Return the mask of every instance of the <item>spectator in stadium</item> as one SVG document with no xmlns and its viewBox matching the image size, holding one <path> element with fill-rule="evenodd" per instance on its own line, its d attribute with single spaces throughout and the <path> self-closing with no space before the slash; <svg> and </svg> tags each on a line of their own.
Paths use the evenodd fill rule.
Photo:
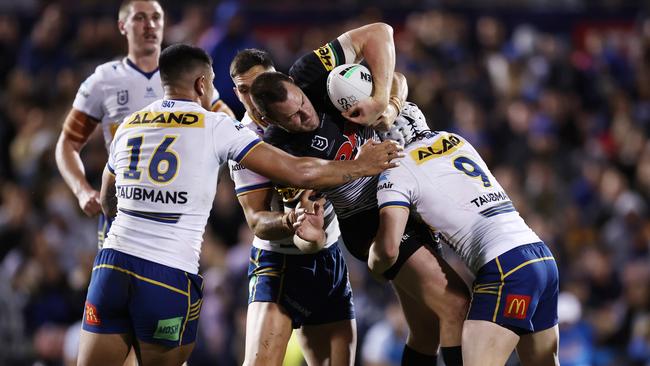
<svg viewBox="0 0 650 366">
<path fill-rule="evenodd" d="M 256 235 L 250 252 L 249 279 L 249 297 L 245 358 L 244 365 L 280 365 L 283 361 L 286 348 L 292 333 L 292 328 L 296 328 L 307 364 L 321 364 L 350 365 L 354 363 L 356 347 L 356 326 L 354 318 L 354 307 L 346 263 L 338 244 L 340 233 L 337 220 L 330 203 L 320 198 L 318 205 L 325 207 L 325 217 L 318 217 L 323 221 L 325 237 L 320 242 L 294 243 L 295 208 L 303 205 L 313 211 L 313 203 L 308 199 L 309 191 L 280 187 L 277 194 L 269 179 L 254 173 L 231 160 L 230 168 L 238 198 L 250 227 Z M 235 86 L 234 91 L 247 112 L 241 122 L 261 137 L 268 124 L 262 121 L 252 105 L 250 97 L 250 86 L 259 74 L 275 70 L 273 62 L 266 51 L 254 49 L 246 49 L 238 53 L 230 64 L 230 75 Z"/>
<path fill-rule="evenodd" d="M 265 133 L 264 140 L 296 156 L 313 156 L 334 160 L 352 159 L 362 142 L 377 139 L 376 131 L 370 126 L 387 126 L 396 118 L 406 97 L 407 87 L 403 75 L 394 72 L 395 54 L 391 27 L 384 23 L 374 23 L 350 30 L 330 42 L 298 59 L 291 68 L 290 77 L 282 73 L 270 72 L 259 75 L 253 83 L 250 91 L 253 103 L 263 122 L 271 124 Z M 465 285 L 460 278 L 445 262 L 426 247 L 427 243 L 434 245 L 428 229 L 413 223 L 404 237 L 402 255 L 395 265 L 384 273 L 385 278 L 391 280 L 400 299 L 410 330 L 403 354 L 403 364 L 431 365 L 436 363 L 439 337 L 443 355 L 448 365 L 461 364 L 461 330 L 469 299 Z M 377 229 L 378 213 L 375 196 L 377 177 L 359 179 L 336 188 L 321 191 L 332 203 L 338 218 L 344 243 L 352 255 L 365 263 L 370 245 Z M 329 71 L 341 64 L 360 62 L 363 58 L 368 65 L 373 76 L 373 94 L 342 113 L 336 109 L 327 96 L 326 81 Z M 421 283 L 413 278 L 419 278 L 429 286 L 426 292 L 412 286 Z M 313 143 L 314 139 L 326 140 L 324 148 Z M 438 332 L 438 318 L 440 318 L 440 332 Z"/>
<path fill-rule="evenodd" d="M 558 317 L 557 313 L 559 277 L 555 260 L 549 249 L 525 223 L 476 150 L 463 138 L 458 135 L 441 131 L 430 132 L 423 114 L 415 104 L 407 103 L 402 114 L 396 120 L 391 130 L 382 135 L 382 139 L 395 139 L 406 146 L 407 156 L 397 168 L 381 174 L 377 191 L 377 198 L 380 209 L 380 226 L 368 260 L 369 267 L 375 274 L 382 274 L 395 263 L 401 250 L 400 241 L 412 209 L 430 227 L 440 234 L 443 242 L 451 246 L 475 275 L 472 301 L 467 318 L 463 326 L 462 342 L 463 364 L 470 366 L 500 366 L 505 363 L 515 347 L 524 366 L 558 365 Z"/>
</svg>

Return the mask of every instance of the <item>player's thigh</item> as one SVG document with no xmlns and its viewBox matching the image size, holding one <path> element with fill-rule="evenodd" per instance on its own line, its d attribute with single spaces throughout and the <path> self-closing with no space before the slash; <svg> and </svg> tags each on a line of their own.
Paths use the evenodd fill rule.
<svg viewBox="0 0 650 366">
<path fill-rule="evenodd" d="M 514 349 L 520 337 L 512 331 L 489 321 L 477 320 L 466 320 L 463 326 L 462 337 L 462 346 L 463 364 L 466 366 L 503 366 Z"/>
<path fill-rule="evenodd" d="M 463 320 L 469 303 L 469 294 L 467 288 L 462 280 L 450 266 L 440 257 L 436 255 L 428 248 L 423 246 L 416 251 L 404 264 L 393 281 L 394 285 L 402 290 L 412 298 L 416 299 L 434 311 L 440 318 Z"/>
<path fill-rule="evenodd" d="M 436 313 L 418 299 L 410 295 L 402 289 L 394 285 L 394 289 L 397 295 L 409 329 L 407 344 L 416 351 L 426 354 L 436 354 L 439 343 L 439 320 Z"/>
<path fill-rule="evenodd" d="M 559 333 L 558 326 L 556 325 L 548 329 L 530 334 L 522 335 L 517 347 L 517 352 L 523 366 L 550 366 L 559 365 L 558 355 L 559 343 Z"/>
<path fill-rule="evenodd" d="M 248 305 L 247 316 L 245 354 L 245 358 L 244 365 L 281 365 L 286 350 L 287 344 L 292 333 L 292 321 L 289 315 L 284 308 L 276 303 L 270 302 L 253 302 Z"/>
<path fill-rule="evenodd" d="M 190 356 L 195 344 L 196 343 L 190 343 L 175 347 L 171 347 L 159 344 L 149 343 L 140 341 L 136 341 L 134 346 L 135 348 L 139 366 L 180 366 L 184 364 Z"/>
<path fill-rule="evenodd" d="M 77 366 L 119 366 L 123 365 L 131 348 L 132 338 L 129 334 L 103 334 L 90 332 L 82 329 L 80 334 L 79 345 L 79 350 L 77 360 Z"/>
<path fill-rule="evenodd" d="M 355 357 L 356 345 L 357 338 L 356 333 L 356 323 L 354 319 L 350 319 L 319 325 L 305 325 L 297 331 L 298 337 L 303 353 L 308 365 L 353 365 Z"/>
</svg>

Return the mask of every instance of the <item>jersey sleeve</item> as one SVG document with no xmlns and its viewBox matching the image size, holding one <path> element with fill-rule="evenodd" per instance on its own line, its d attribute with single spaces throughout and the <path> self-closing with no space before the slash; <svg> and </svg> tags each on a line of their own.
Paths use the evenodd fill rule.
<svg viewBox="0 0 650 366">
<path fill-rule="evenodd" d="M 238 196 L 260 190 L 273 188 L 271 181 L 267 178 L 248 169 L 239 163 L 232 160 L 229 160 L 230 175 L 235 185 L 235 191 Z"/>
<path fill-rule="evenodd" d="M 212 139 L 215 154 L 221 164 L 228 160 L 232 160 L 238 163 L 251 151 L 262 142 L 258 136 L 252 131 L 244 126 L 241 122 L 237 121 L 222 113 L 218 113 L 208 112 L 212 125 Z"/>
<path fill-rule="evenodd" d="M 414 178 L 410 171 L 402 165 L 385 171 L 379 176 L 377 190 L 377 198 L 379 209 L 386 207 L 393 206 L 410 207 L 415 197 L 415 191 Z"/>
<path fill-rule="evenodd" d="M 115 169 L 116 165 L 115 152 L 117 142 L 117 138 L 114 138 L 111 142 L 108 153 L 108 158 L 106 166 L 113 175 L 115 175 Z"/>
<path fill-rule="evenodd" d="M 289 74 L 300 88 L 308 88 L 312 85 L 320 83 L 325 81 L 329 72 L 337 66 L 346 63 L 346 57 L 344 49 L 342 48 L 339 40 L 336 39 L 306 54 L 299 58 L 290 68 Z"/>
<path fill-rule="evenodd" d="M 74 108 L 99 121 L 101 121 L 104 115 L 104 109 L 102 104 L 105 99 L 100 73 L 96 71 L 86 79 L 80 86 L 73 103 L 73 108 Z"/>
</svg>

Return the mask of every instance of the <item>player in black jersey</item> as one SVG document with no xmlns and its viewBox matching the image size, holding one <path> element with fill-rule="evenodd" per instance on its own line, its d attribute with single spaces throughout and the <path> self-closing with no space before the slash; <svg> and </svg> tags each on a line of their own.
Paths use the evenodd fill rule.
<svg viewBox="0 0 650 366">
<path fill-rule="evenodd" d="M 380 22 L 349 31 L 296 61 L 289 71 L 291 77 L 277 72 L 260 74 L 253 83 L 250 91 L 255 107 L 264 121 L 272 125 L 265 133 L 266 141 L 294 155 L 318 157 L 331 160 L 353 160 L 361 145 L 371 139 L 378 139 L 374 128 L 389 125 L 396 118 L 407 93 L 405 79 L 394 71 L 394 49 L 391 27 Z M 442 346 L 443 356 L 448 365 L 461 364 L 460 347 L 462 325 L 468 305 L 468 290 L 456 273 L 424 243 L 432 243 L 427 229 L 411 224 L 400 246 L 400 257 L 395 265 L 383 274 L 392 281 L 401 302 L 410 330 L 402 362 L 406 365 L 434 365 L 438 346 L 438 336 Z M 378 214 L 376 196 L 377 176 L 352 181 L 336 188 L 322 191 L 334 206 L 340 224 L 343 240 L 350 252 L 358 259 L 366 261 L 369 248 L 378 226 Z M 326 90 L 326 81 L 329 71 L 340 64 L 358 62 L 363 58 L 372 71 L 374 88 L 372 97 L 359 103 L 342 115 L 329 100 Z M 438 322 L 441 330 L 438 335 Z"/>
</svg>

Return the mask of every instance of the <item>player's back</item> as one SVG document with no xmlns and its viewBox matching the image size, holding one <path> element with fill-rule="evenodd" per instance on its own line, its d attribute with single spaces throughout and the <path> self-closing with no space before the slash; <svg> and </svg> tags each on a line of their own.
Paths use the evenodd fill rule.
<svg viewBox="0 0 650 366">
<path fill-rule="evenodd" d="M 116 190 L 118 213 L 104 247 L 117 249 L 136 256 L 151 260 L 196 274 L 203 232 L 216 190 L 219 167 L 229 159 L 239 160 L 260 141 L 252 132 L 246 133 L 243 126 L 222 113 L 209 112 L 194 102 L 179 100 L 160 100 L 127 117 L 118 130 L 111 146 L 108 166 L 116 176 Z"/>
<path fill-rule="evenodd" d="M 402 161 L 402 166 L 381 175 L 378 187 L 379 196 L 382 190 L 391 191 L 393 182 L 408 188 L 411 202 L 417 207 L 417 211 L 425 222 L 443 235 L 444 239 L 458 252 L 472 270 L 477 270 L 488 260 L 516 246 L 540 241 L 536 234 L 527 226 L 514 207 L 510 199 L 471 144 L 456 134 L 440 131 L 431 133 L 428 137 L 410 144 L 405 151 L 406 156 Z"/>
</svg>

